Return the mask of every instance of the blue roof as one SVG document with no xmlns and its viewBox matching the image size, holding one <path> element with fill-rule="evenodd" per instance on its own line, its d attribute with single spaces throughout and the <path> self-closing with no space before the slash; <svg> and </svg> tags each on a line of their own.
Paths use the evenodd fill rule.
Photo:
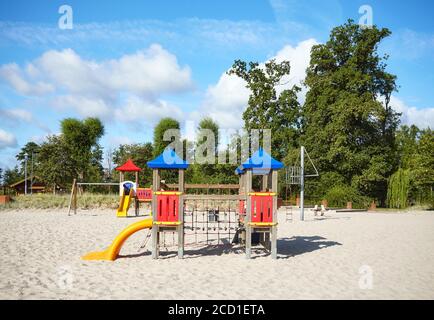
<svg viewBox="0 0 434 320">
<path fill-rule="evenodd" d="M 174 150 L 170 148 L 166 148 L 159 156 L 152 160 L 147 162 L 147 166 L 152 169 L 186 169 L 189 167 L 189 163 L 185 160 L 182 159 L 176 154 Z"/>
<path fill-rule="evenodd" d="M 244 173 L 246 169 L 252 169 L 254 174 L 262 174 L 266 173 L 271 170 L 276 170 L 280 169 L 284 167 L 283 163 L 278 161 L 272 157 L 265 151 L 260 147 L 250 158 L 243 163 L 235 170 L 235 174 L 239 175 Z"/>
</svg>

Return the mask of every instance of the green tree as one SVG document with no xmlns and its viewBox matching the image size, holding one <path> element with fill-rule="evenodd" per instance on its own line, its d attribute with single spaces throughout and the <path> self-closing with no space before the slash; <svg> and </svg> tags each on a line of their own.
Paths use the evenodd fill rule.
<svg viewBox="0 0 434 320">
<path fill-rule="evenodd" d="M 33 152 L 34 154 L 39 152 L 40 146 L 36 143 L 32 141 L 31 141 L 27 143 L 26 144 L 23 148 L 21 148 L 20 152 L 16 155 L 16 159 L 21 162 L 25 160 L 25 155 L 28 154 L 26 155 L 30 158 Z"/>
<path fill-rule="evenodd" d="M 154 157 L 156 157 L 161 154 L 164 150 L 175 138 L 174 139 L 173 137 L 171 141 L 164 141 L 164 134 L 167 130 L 172 129 L 180 129 L 180 125 L 178 121 L 172 118 L 168 117 L 161 119 L 154 129 L 153 148 L 153 153 Z M 180 139 L 180 137 L 176 138 Z"/>
<path fill-rule="evenodd" d="M 180 141 L 181 137 L 177 134 L 174 136 L 172 136 L 170 141 L 164 141 L 164 135 L 167 130 L 173 129 L 178 130 L 180 129 L 180 125 L 178 121 L 169 117 L 161 119 L 154 129 L 153 150 L 153 157 L 156 157 L 160 155 L 170 143 L 176 140 Z M 170 170 L 165 170 L 161 172 L 161 178 L 167 183 L 177 183 L 178 173 Z M 180 157 L 183 157 L 183 154 L 179 154 Z"/>
<path fill-rule="evenodd" d="M 21 180 L 25 178 L 24 177 L 21 173 L 18 166 L 16 166 L 12 169 L 6 169 L 4 173 L 3 180 L 4 185 L 7 186 L 8 186 Z"/>
<path fill-rule="evenodd" d="M 429 128 L 420 132 L 420 136 L 418 141 L 417 154 L 415 158 L 413 170 L 413 186 L 415 190 L 415 197 L 417 202 L 424 203 L 428 202 L 434 208 L 434 196 L 433 192 L 434 186 L 434 132 Z"/>
<path fill-rule="evenodd" d="M 35 168 L 37 165 L 37 154 L 39 153 L 40 147 L 37 143 L 31 141 L 27 143 L 21 149 L 19 153 L 16 155 L 16 159 L 21 163 L 21 167 L 20 169 L 22 173 L 24 173 L 25 159 L 25 158 L 27 154 L 28 164 L 28 170 L 31 170 L 30 169 L 32 158 L 33 155 L 33 164 Z"/>
<path fill-rule="evenodd" d="M 386 71 L 388 56 L 379 56 L 378 51 L 378 44 L 391 33 L 388 29 L 378 29 L 375 25 L 371 28 L 363 28 L 351 20 L 331 31 L 330 38 L 326 43 L 314 46 L 311 51 L 311 58 L 305 82 L 308 89 L 302 115 L 302 143 L 307 147 L 321 174 L 328 172 L 336 172 L 344 178 L 346 184 L 351 185 L 364 195 L 379 199 L 384 205 L 386 196 L 388 178 L 397 166 L 395 139 L 395 132 L 399 123 L 398 114 L 394 112 L 390 104 L 390 96 L 396 89 L 396 77 Z"/>
<path fill-rule="evenodd" d="M 389 207 L 394 208 L 402 209 L 407 207 L 408 203 L 408 198 L 410 186 L 410 173 L 408 169 L 403 170 L 405 169 L 399 168 L 389 179 L 387 197 L 387 202 Z"/>
<path fill-rule="evenodd" d="M 147 162 L 153 159 L 153 147 L 151 143 L 145 143 L 141 144 L 125 144 L 121 145 L 113 151 L 113 161 L 118 167 L 124 163 L 130 158 L 136 165 L 143 170 L 139 173 L 139 185 L 149 187 L 150 184 L 152 184 L 152 170 L 147 167 Z M 134 180 L 133 174 L 127 174 L 125 178 Z"/>
<path fill-rule="evenodd" d="M 69 154 L 72 158 L 71 161 L 75 163 L 77 175 L 81 180 L 99 180 L 102 175 L 102 167 L 101 163 L 102 159 L 102 150 L 97 141 L 104 135 L 104 127 L 100 120 L 96 118 L 87 118 L 82 121 L 71 118 L 67 118 L 61 121 L 61 130 L 64 142 L 70 147 Z"/>
<path fill-rule="evenodd" d="M 434 173 L 432 169 L 434 166 L 434 155 L 432 151 L 434 148 L 434 136 L 431 129 L 421 130 L 414 125 L 410 126 L 402 125 L 396 133 L 396 139 L 399 161 L 399 168 L 392 176 L 389 180 L 388 194 L 389 206 L 396 207 L 404 207 L 404 203 L 417 204 L 434 203 L 433 191 L 434 183 Z M 404 193 L 397 187 L 400 185 L 408 186 L 408 190 Z M 402 194 L 408 194 L 407 195 L 408 200 L 404 201 L 399 201 L 396 199 L 403 199 Z"/>
<path fill-rule="evenodd" d="M 65 187 L 65 186 L 71 184 L 73 179 L 77 177 L 77 171 L 78 165 L 77 160 L 74 156 L 75 151 L 72 145 L 68 143 L 63 135 L 52 135 L 46 138 L 48 139 L 41 144 L 38 159 L 39 164 L 36 173 L 44 182 L 53 187 L 53 191 L 56 185 Z"/>
<path fill-rule="evenodd" d="M 291 147 L 296 147 L 299 133 L 300 106 L 297 98 L 297 94 L 301 89 L 297 86 L 292 86 L 281 91 L 278 96 L 276 88 L 281 85 L 282 78 L 290 74 L 290 62 L 288 61 L 277 63 L 272 59 L 262 67 L 256 62 L 251 62 L 247 65 L 245 61 L 236 60 L 228 72 L 229 76 L 234 74 L 246 81 L 246 86 L 251 92 L 249 98 L 247 107 L 243 114 L 243 118 L 245 125 L 245 129 L 249 132 L 253 129 L 258 129 L 260 132 L 265 129 L 271 129 L 272 134 L 271 141 L 272 155 L 281 161 L 285 157 Z"/>
<path fill-rule="evenodd" d="M 214 177 L 217 173 L 217 158 L 219 134 L 219 125 L 210 118 L 203 118 L 199 123 L 197 130 L 196 152 L 199 152 L 198 148 L 199 148 L 208 142 L 207 139 L 206 133 L 201 136 L 201 132 L 204 130 L 210 130 L 214 136 L 214 146 L 211 151 L 211 155 L 207 154 L 208 150 L 203 150 L 203 154 L 199 156 L 208 157 L 212 157 L 212 163 L 195 163 L 190 166 L 193 172 L 192 177 L 192 182 L 197 183 L 204 183 L 206 181 L 210 182 Z"/>
<path fill-rule="evenodd" d="M 207 130 L 211 130 L 214 135 L 214 139 L 215 145 L 214 152 L 217 156 L 217 152 L 219 143 L 219 127 L 217 123 L 210 118 L 209 117 L 205 117 L 199 122 L 198 131 L 206 129 Z M 201 144 L 205 142 L 207 138 L 203 137 L 197 141 L 197 144 Z"/>
<path fill-rule="evenodd" d="M 406 169 L 413 169 L 415 165 L 415 155 L 418 151 L 418 142 L 420 135 L 421 131 L 417 126 L 413 125 L 411 126 L 403 125 L 396 131 L 396 141 L 399 163 L 399 167 Z"/>
</svg>

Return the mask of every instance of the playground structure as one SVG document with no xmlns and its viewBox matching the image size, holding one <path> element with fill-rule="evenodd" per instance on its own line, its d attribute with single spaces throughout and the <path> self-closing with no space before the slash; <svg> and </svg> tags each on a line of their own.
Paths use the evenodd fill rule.
<svg viewBox="0 0 434 320">
<path fill-rule="evenodd" d="M 71 190 L 70 202 L 69 204 L 68 215 L 70 215 L 72 209 L 76 215 L 77 207 L 77 195 L 80 186 L 118 186 L 119 188 L 120 202 L 117 211 L 117 217 L 128 217 L 128 212 L 132 200 L 134 202 L 135 212 L 135 216 L 139 216 L 140 203 L 151 202 L 151 188 L 139 188 L 138 175 L 141 170 L 142 169 L 135 165 L 131 159 L 128 159 L 124 164 L 114 169 L 119 172 L 119 183 L 98 183 L 78 182 L 74 179 Z M 135 181 L 125 181 L 125 172 L 135 172 Z"/>
<path fill-rule="evenodd" d="M 129 236 L 140 230 L 147 228 L 151 229 L 152 247 L 152 259 L 158 259 L 160 252 L 160 247 L 167 234 L 171 234 L 176 240 L 178 258 L 184 258 L 185 235 L 196 235 L 201 232 L 205 234 L 207 243 L 214 240 L 239 244 L 245 247 L 246 258 L 251 258 L 252 252 L 252 241 L 259 243 L 268 251 L 273 259 L 277 259 L 277 204 L 278 170 L 283 168 L 283 164 L 273 158 L 262 149 L 258 149 L 250 158 L 239 166 L 235 172 L 239 177 L 238 194 L 186 194 L 186 186 L 184 182 L 185 172 L 189 166 L 187 162 L 179 157 L 174 150 L 166 149 L 162 154 L 146 164 L 152 169 L 152 217 L 136 223 L 128 227 L 120 233 L 106 250 L 99 252 L 93 252 L 83 256 L 84 260 L 115 260 L 118 255 L 123 244 Z M 161 182 L 161 170 L 178 171 L 178 183 L 170 186 L 176 190 L 163 190 Z M 253 176 L 260 176 L 262 180 L 261 190 L 253 190 L 252 186 Z M 217 237 L 211 240 L 209 235 Z"/>
</svg>

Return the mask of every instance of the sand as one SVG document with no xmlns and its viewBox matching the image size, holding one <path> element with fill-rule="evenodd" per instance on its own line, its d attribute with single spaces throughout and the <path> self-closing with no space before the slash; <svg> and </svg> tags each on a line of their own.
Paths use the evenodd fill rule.
<svg viewBox="0 0 434 320">
<path fill-rule="evenodd" d="M 306 222 L 286 221 L 285 211 L 281 210 L 279 214 L 278 247 L 278 260 L 273 260 L 262 250 L 255 250 L 252 260 L 247 260 L 241 249 L 230 245 L 208 246 L 190 243 L 195 239 L 185 239 L 189 244 L 185 249 L 185 259 L 179 260 L 173 251 L 162 250 L 163 258 L 152 261 L 148 247 L 140 248 L 146 238 L 147 230 L 138 232 L 127 241 L 121 253 L 124 257 L 113 262 L 105 261 L 82 261 L 79 257 L 90 251 L 104 249 L 122 228 L 142 218 L 117 218 L 112 210 L 79 211 L 76 216 L 68 216 L 66 211 L 45 211 L 26 210 L 22 211 L 0 211 L 0 299 L 7 299 L 434 299 L 434 212 L 386 213 L 327 213 L 325 217 L 316 218 L 308 211 Z"/>
</svg>

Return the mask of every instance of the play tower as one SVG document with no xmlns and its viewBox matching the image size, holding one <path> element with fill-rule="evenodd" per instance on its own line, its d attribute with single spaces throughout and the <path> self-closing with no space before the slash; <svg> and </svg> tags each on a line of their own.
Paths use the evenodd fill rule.
<svg viewBox="0 0 434 320">
<path fill-rule="evenodd" d="M 158 259 L 159 255 L 160 237 L 162 233 L 166 232 L 177 233 L 178 237 L 178 257 L 183 259 L 184 241 L 184 230 L 183 226 L 184 210 L 184 201 L 183 197 L 184 189 L 184 171 L 188 168 L 189 164 L 178 156 L 173 149 L 166 149 L 161 155 L 147 163 L 148 167 L 152 169 L 153 174 L 152 191 L 152 245 L 152 259 Z M 161 170 L 165 170 L 178 171 L 178 191 L 168 191 L 162 190 L 160 182 L 161 180 Z"/>
<path fill-rule="evenodd" d="M 245 195 L 245 209 L 239 211 L 244 211 L 245 215 L 243 220 L 245 236 L 245 243 L 246 257 L 251 258 L 252 234 L 259 235 L 260 243 L 269 250 L 273 259 L 277 258 L 277 204 L 278 182 L 278 170 L 283 168 L 283 164 L 270 156 L 267 152 L 260 148 L 246 161 L 236 169 L 235 173 L 239 175 L 240 191 L 240 195 Z M 253 176 L 261 176 L 261 190 L 257 191 L 253 190 Z M 240 207 L 244 207 L 244 201 L 241 200 Z"/>
</svg>

